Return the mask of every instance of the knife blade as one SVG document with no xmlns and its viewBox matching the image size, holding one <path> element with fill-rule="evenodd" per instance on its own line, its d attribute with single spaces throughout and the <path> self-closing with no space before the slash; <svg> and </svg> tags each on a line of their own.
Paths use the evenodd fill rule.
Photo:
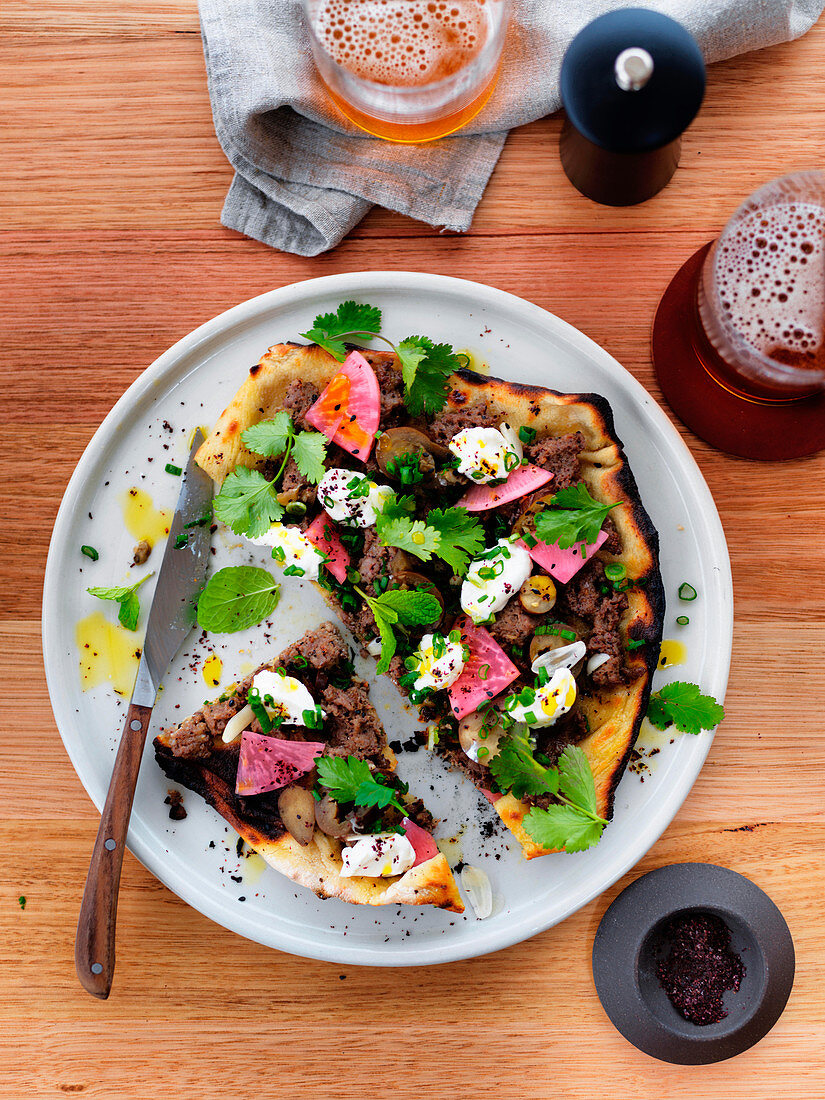
<svg viewBox="0 0 825 1100">
<path fill-rule="evenodd" d="M 93 851 L 79 916 L 75 947 L 76 970 L 81 983 L 90 994 L 105 1000 L 110 994 L 115 965 L 115 939 L 118 892 L 127 833 L 143 750 L 158 689 L 170 663 L 196 621 L 196 598 L 205 577 L 209 556 L 212 482 L 195 463 L 195 455 L 204 438 L 199 428 L 195 433 L 181 489 L 166 544 L 151 605 L 135 685 L 126 718 Z"/>
</svg>

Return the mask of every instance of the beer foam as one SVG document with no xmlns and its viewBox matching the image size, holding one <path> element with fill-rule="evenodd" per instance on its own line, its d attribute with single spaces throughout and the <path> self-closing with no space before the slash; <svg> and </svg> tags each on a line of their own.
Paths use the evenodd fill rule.
<svg viewBox="0 0 825 1100">
<path fill-rule="evenodd" d="M 818 365 L 825 353 L 825 209 L 814 203 L 790 202 L 752 211 L 731 223 L 719 243 L 714 264 L 717 295 L 722 310 L 719 321 L 726 336 L 740 336 L 756 350 L 769 358 L 799 366 Z"/>
<path fill-rule="evenodd" d="M 440 80 L 458 71 L 481 51 L 489 32 L 489 6 L 485 0 L 322 0 L 314 19 L 313 27 L 318 40 L 335 61 L 360 77 L 378 83 L 400 86 L 416 86 Z"/>
</svg>

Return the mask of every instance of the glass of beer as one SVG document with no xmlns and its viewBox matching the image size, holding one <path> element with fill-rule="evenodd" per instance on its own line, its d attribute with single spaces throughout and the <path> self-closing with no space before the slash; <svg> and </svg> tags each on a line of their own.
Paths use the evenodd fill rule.
<svg viewBox="0 0 825 1100">
<path fill-rule="evenodd" d="M 509 13 L 509 0 L 304 0 L 315 62 L 329 96 L 346 117 L 368 133 L 394 142 L 417 143 L 436 139 L 459 130 L 482 109 L 495 88 Z"/>
<path fill-rule="evenodd" d="M 665 396 L 677 415 L 703 439 L 732 454 L 767 459 L 798 457 L 825 447 L 825 173 L 805 170 L 773 181 L 757 191 L 738 208 L 716 241 L 697 252 L 676 275 L 660 303 L 653 329 L 653 361 Z"/>
</svg>

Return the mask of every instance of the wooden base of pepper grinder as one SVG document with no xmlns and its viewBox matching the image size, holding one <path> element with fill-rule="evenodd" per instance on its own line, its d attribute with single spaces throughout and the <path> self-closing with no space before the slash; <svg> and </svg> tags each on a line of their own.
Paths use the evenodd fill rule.
<svg viewBox="0 0 825 1100">
<path fill-rule="evenodd" d="M 589 141 L 565 118 L 560 140 L 560 159 L 568 179 L 584 196 L 602 205 L 623 206 L 639 204 L 652 197 L 665 187 L 672 177 L 678 165 L 681 151 L 681 136 L 661 148 L 643 153 L 617 153 L 602 148 Z"/>
</svg>

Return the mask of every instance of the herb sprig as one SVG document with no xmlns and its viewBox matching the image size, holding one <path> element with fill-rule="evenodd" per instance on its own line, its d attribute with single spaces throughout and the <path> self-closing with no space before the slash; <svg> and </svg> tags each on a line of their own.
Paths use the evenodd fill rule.
<svg viewBox="0 0 825 1100">
<path fill-rule="evenodd" d="M 714 729 L 723 719 L 725 715 L 724 708 L 711 696 L 702 694 L 698 685 L 689 682 L 677 681 L 663 687 L 651 695 L 648 707 L 647 716 L 650 722 L 659 729 L 664 729 L 672 724 L 682 732 L 696 735 L 702 730 Z"/>
<path fill-rule="evenodd" d="M 401 366 L 405 392 L 405 402 L 412 415 L 433 414 L 443 408 L 448 394 L 447 378 L 462 367 L 462 357 L 456 354 L 450 344 L 436 344 L 426 336 L 409 336 L 396 345 L 380 333 L 382 315 L 379 308 L 349 300 L 340 304 L 335 312 L 316 316 L 313 327 L 300 335 L 316 343 L 341 363 L 347 357 L 346 339 L 356 337 L 368 340 L 377 338 L 388 344 L 397 355 Z"/>
<path fill-rule="evenodd" d="M 584 751 L 577 746 L 567 746 L 561 755 L 555 768 L 546 766 L 536 759 L 529 742 L 524 736 L 512 735 L 503 740 L 500 754 L 490 760 L 490 769 L 499 787 L 504 790 L 511 790 L 516 797 L 551 795 L 559 802 L 545 809 L 534 807 L 524 817 L 524 827 L 533 840 L 544 848 L 578 852 L 594 846 L 600 839 L 607 821 L 598 814 L 594 778 Z"/>
<path fill-rule="evenodd" d="M 410 518 L 415 505 L 412 497 L 392 496 L 387 501 L 376 519 L 376 531 L 383 545 L 396 547 L 412 554 L 427 562 L 434 554 L 446 562 L 458 577 L 466 572 L 471 560 L 484 548 L 484 531 L 479 521 L 463 507 L 429 510 L 425 521 Z"/>
<path fill-rule="evenodd" d="M 437 620 L 441 614 L 441 605 L 436 597 L 430 593 L 419 590 L 392 589 L 374 597 L 370 596 L 356 585 L 355 590 L 362 596 L 372 612 L 378 628 L 381 641 L 381 656 L 377 666 L 377 673 L 384 673 L 388 671 L 390 662 L 397 649 L 396 628 L 403 630 L 408 626 L 429 624 Z"/>
<path fill-rule="evenodd" d="M 93 587 L 87 588 L 88 593 L 100 599 L 114 601 L 119 604 L 118 619 L 122 626 L 131 631 L 136 631 L 140 613 L 140 605 L 137 591 L 154 573 L 149 573 L 131 586 Z"/>
<path fill-rule="evenodd" d="M 271 419 L 258 422 L 242 432 L 242 439 L 248 450 L 267 458 L 283 457 L 274 478 L 270 481 L 258 470 L 239 466 L 227 476 L 214 502 L 214 514 L 231 528 L 234 533 L 252 538 L 262 535 L 284 515 L 284 506 L 277 501 L 278 486 L 289 459 L 293 458 L 300 473 L 313 483 L 318 483 L 324 475 L 327 440 L 321 433 L 308 431 L 295 432 L 291 416 L 282 409 Z"/>
<path fill-rule="evenodd" d="M 405 816 L 407 811 L 398 798 L 398 792 L 388 784 L 384 775 L 379 772 L 372 772 L 366 761 L 350 756 L 346 758 L 322 756 L 316 762 L 319 783 L 338 803 L 351 803 L 359 807 L 376 807 L 382 809 L 393 806 Z"/>
<path fill-rule="evenodd" d="M 567 549 L 582 541 L 588 544 L 595 543 L 607 514 L 619 503 L 603 504 L 593 498 L 583 482 L 561 490 L 552 497 L 550 508 L 537 514 L 535 521 L 536 536 L 544 542 L 558 544 L 560 548 Z"/>
</svg>

